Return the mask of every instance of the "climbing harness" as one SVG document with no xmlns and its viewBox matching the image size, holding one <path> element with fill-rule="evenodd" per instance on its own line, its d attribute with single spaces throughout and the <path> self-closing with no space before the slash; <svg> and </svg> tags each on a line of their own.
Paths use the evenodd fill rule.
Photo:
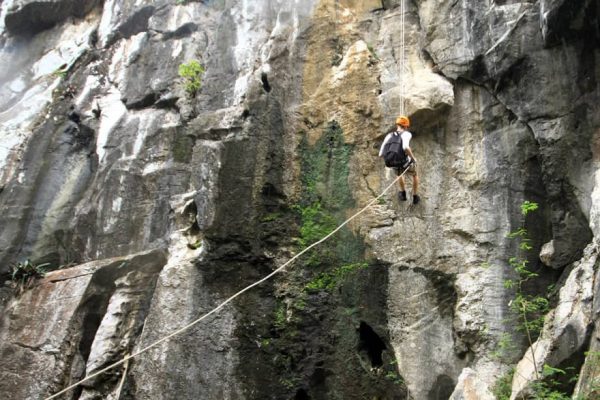
<svg viewBox="0 0 600 400">
<path fill-rule="evenodd" d="M 82 379 L 45 399 L 46 400 L 52 400 L 87 381 L 88 381 L 134 358 L 168 340 L 186 331 L 192 327 L 223 308 L 223 307 L 242 294 L 268 280 L 282 271 L 293 262 L 308 251 L 327 240 L 342 228 L 373 205 L 377 203 L 380 198 L 391 189 L 394 185 L 407 171 L 408 167 L 376 197 L 369 202 L 366 206 L 346 220 L 326 236 L 310 245 L 282 265 L 266 276 L 258 281 L 249 285 L 224 301 L 212 310 L 186 325 L 180 328 L 168 335 L 156 341 L 112 364 Z"/>
</svg>

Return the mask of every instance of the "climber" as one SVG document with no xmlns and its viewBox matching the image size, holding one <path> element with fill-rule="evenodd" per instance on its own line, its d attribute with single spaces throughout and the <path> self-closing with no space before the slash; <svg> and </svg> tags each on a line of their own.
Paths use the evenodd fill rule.
<svg viewBox="0 0 600 400">
<path fill-rule="evenodd" d="M 416 168 L 417 161 L 409 145 L 412 135 L 408 130 L 410 123 L 409 117 L 403 116 L 399 116 L 396 120 L 396 130 L 387 134 L 381 146 L 379 153 L 379 157 L 383 157 L 386 161 L 386 166 L 394 168 L 397 175 L 401 175 L 406 169 L 406 174 L 412 175 L 413 181 L 412 189 L 413 193 L 413 204 L 418 204 L 420 200 L 418 193 L 419 180 Z M 399 181 L 400 190 L 398 196 L 399 201 L 406 201 L 407 199 L 404 176 L 400 176 Z M 394 151 L 394 143 L 398 143 L 397 147 L 399 151 L 395 156 L 396 161 L 389 163 L 389 153 Z M 399 144 L 401 141 L 402 150 L 399 150 Z"/>
</svg>

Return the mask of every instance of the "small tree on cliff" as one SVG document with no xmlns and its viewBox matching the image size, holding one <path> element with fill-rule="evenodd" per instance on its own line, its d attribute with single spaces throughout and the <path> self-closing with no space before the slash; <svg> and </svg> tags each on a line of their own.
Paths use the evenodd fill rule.
<svg viewBox="0 0 600 400">
<path fill-rule="evenodd" d="M 196 60 L 192 60 L 187 63 L 184 63 L 179 66 L 179 76 L 183 79 L 184 87 L 186 91 L 190 97 L 194 97 L 201 86 L 201 78 L 205 71 L 204 67 Z"/>
</svg>

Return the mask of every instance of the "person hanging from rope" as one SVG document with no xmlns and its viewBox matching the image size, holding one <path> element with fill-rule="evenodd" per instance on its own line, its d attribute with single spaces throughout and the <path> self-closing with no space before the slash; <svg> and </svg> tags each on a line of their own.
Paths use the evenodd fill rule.
<svg viewBox="0 0 600 400">
<path fill-rule="evenodd" d="M 410 126 L 410 121 L 408 117 L 404 116 L 399 116 L 396 120 L 396 130 L 387 134 L 381 146 L 378 156 L 384 158 L 386 167 L 393 168 L 400 177 L 398 182 L 401 190 L 397 193 L 399 201 L 407 201 L 405 181 L 403 174 L 405 170 L 407 175 L 412 175 L 413 182 L 412 186 L 413 204 L 418 204 L 420 200 L 418 193 L 419 179 L 416 167 L 417 161 L 410 147 L 410 141 L 413 135 L 407 130 Z"/>
</svg>

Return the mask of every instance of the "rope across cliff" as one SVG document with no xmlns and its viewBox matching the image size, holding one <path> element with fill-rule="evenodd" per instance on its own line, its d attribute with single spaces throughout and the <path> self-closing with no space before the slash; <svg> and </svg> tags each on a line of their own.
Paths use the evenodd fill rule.
<svg viewBox="0 0 600 400">
<path fill-rule="evenodd" d="M 282 265 L 263 278 L 247 286 L 230 297 L 208 312 L 191 322 L 158 340 L 138 350 L 118 361 L 94 373 L 89 375 L 49 397 L 44 400 L 49 400 L 54 399 L 87 381 L 115 368 L 144 353 L 178 335 L 185 332 L 211 315 L 216 313 L 222 309 L 229 303 L 244 293 L 268 280 L 277 274 L 282 272 L 291 264 L 301 256 L 313 248 L 324 242 L 353 220 L 379 201 L 379 199 L 385 195 L 408 170 L 407 167 L 403 172 L 376 197 L 367 203 L 367 205 L 346 220 L 324 237 L 305 248 Z"/>
</svg>

